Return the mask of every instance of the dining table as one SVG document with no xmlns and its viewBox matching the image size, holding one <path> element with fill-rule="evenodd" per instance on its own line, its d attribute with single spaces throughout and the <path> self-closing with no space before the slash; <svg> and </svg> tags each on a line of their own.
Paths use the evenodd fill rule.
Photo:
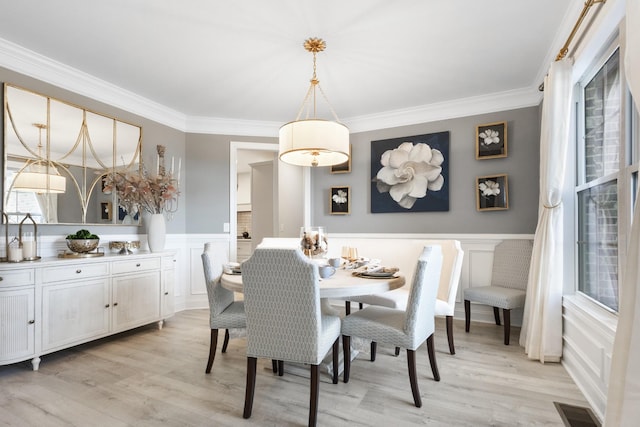
<svg viewBox="0 0 640 427">
<path fill-rule="evenodd" d="M 319 283 L 319 290 L 321 301 L 321 305 L 323 313 L 335 315 L 339 313 L 329 303 L 329 299 L 345 299 L 350 297 L 376 294 L 396 289 L 405 285 L 405 277 L 398 272 L 388 275 L 371 273 L 370 275 L 362 274 L 353 274 L 354 270 L 345 269 L 341 267 L 336 269 L 336 273 L 326 278 L 320 278 Z M 221 280 L 221 285 L 225 288 L 235 292 L 242 293 L 243 289 L 242 274 L 235 274 L 223 273 Z"/>
<path fill-rule="evenodd" d="M 376 294 L 400 288 L 405 285 L 405 277 L 399 272 L 389 275 L 371 273 L 370 275 L 362 274 L 354 274 L 354 270 L 339 267 L 334 274 L 329 277 L 319 279 L 319 290 L 321 302 L 321 309 L 324 314 L 340 315 L 340 311 L 336 310 L 330 303 L 330 299 L 345 299 L 349 297 Z M 221 277 L 221 285 L 228 290 L 239 293 L 243 293 L 242 273 L 232 273 L 224 272 Z M 368 352 L 370 341 L 361 339 L 357 337 L 352 337 L 351 359 L 353 360 L 359 352 Z M 321 364 L 329 375 L 333 372 L 333 364 L 329 354 Z M 338 367 L 338 373 L 342 372 L 344 366 L 342 351 L 339 355 L 340 363 Z M 297 365 L 289 362 L 286 370 L 295 369 Z M 298 371 L 297 375 L 306 375 L 307 370 Z"/>
</svg>

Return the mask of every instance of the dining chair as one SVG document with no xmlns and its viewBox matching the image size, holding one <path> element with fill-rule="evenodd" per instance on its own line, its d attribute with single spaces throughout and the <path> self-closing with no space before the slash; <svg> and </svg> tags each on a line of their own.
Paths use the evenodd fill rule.
<svg viewBox="0 0 640 427">
<path fill-rule="evenodd" d="M 205 372 L 210 373 L 215 358 L 219 329 L 225 329 L 225 336 L 222 349 L 222 353 L 226 352 L 227 347 L 229 340 L 229 329 L 236 328 L 242 329 L 246 328 L 246 319 L 244 306 L 244 302 L 240 301 L 234 301 L 234 293 L 221 286 L 220 279 L 223 272 L 223 265 L 228 261 L 225 250 L 216 250 L 211 243 L 205 243 L 203 253 L 200 255 L 202 260 L 210 311 L 210 324 L 211 332 L 209 356 Z"/>
<path fill-rule="evenodd" d="M 453 331 L 453 320 L 457 295 L 463 263 L 464 253 L 459 240 L 425 240 L 424 245 L 439 245 L 442 250 L 443 261 L 435 308 L 435 316 L 444 316 L 446 321 L 446 329 L 450 354 L 455 354 L 455 349 Z M 351 300 L 360 304 L 362 310 L 362 304 L 375 305 L 404 310 L 407 306 L 410 290 L 407 286 L 398 289 L 374 295 L 351 297 Z M 372 342 L 371 353 L 371 360 L 375 361 L 375 346 Z M 350 313 L 350 307 L 346 305 L 345 311 Z M 397 356 L 400 349 L 396 349 Z"/>
<path fill-rule="evenodd" d="M 344 355 L 344 383 L 349 382 L 350 368 L 351 337 L 354 336 L 398 347 L 406 348 L 407 353 L 408 371 L 415 407 L 421 407 L 422 403 L 417 380 L 415 351 L 426 341 L 433 376 L 435 381 L 441 381 L 436 361 L 433 339 L 435 326 L 434 321 L 434 313 L 435 303 L 442 267 L 442 248 L 437 245 L 425 246 L 418 260 L 410 292 L 406 310 L 402 310 L 372 305 L 364 308 L 344 318 L 342 322 L 343 347 Z"/>
<path fill-rule="evenodd" d="M 496 325 L 501 325 L 499 309 L 503 310 L 504 326 L 504 344 L 509 345 L 510 338 L 511 310 L 520 307 L 524 307 L 533 244 L 531 240 L 514 239 L 516 240 L 505 240 L 496 246 L 494 252 L 491 282 L 490 286 L 471 287 L 464 290 L 465 324 L 465 330 L 468 334 L 470 327 L 470 312 L 471 302 L 492 306 Z"/>
<path fill-rule="evenodd" d="M 339 316 L 323 314 L 321 310 L 318 266 L 305 257 L 299 248 L 276 248 L 258 247 L 242 267 L 245 306 L 247 318 L 247 369 L 245 403 L 243 417 L 248 419 L 251 415 L 255 390 L 257 358 L 268 358 L 280 362 L 295 362 L 309 365 L 311 374 L 310 391 L 309 426 L 316 426 L 319 391 L 319 365 L 329 350 L 333 348 L 333 383 L 338 384 L 338 372 L 339 341 L 341 322 Z"/>
</svg>

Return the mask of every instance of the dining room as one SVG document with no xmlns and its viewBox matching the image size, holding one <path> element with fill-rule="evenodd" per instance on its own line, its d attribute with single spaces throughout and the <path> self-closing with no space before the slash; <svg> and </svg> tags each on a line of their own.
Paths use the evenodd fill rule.
<svg viewBox="0 0 640 427">
<path fill-rule="evenodd" d="M 329 2 L 320 10 L 310 2 L 265 4 L 149 5 L 146 13 L 130 4 L 87 5 L 77 0 L 40 4 L 37 15 L 27 4 L 5 4 L 0 19 L 0 80 L 3 86 L 3 214 L 7 244 L 0 248 L 0 316 L 6 315 L 0 348 L 0 413 L 9 425 L 138 424 L 300 425 L 307 419 L 309 378 L 285 363 L 285 375 L 273 375 L 271 364 L 259 359 L 253 416 L 243 422 L 247 338 L 231 339 L 224 353 L 218 351 L 210 376 L 203 373 L 210 350 L 209 300 L 201 256 L 206 243 L 235 263 L 248 260 L 265 237 L 301 241 L 301 227 L 324 227 L 329 247 L 323 260 L 342 259 L 342 247 L 357 248 L 353 261 L 372 261 L 374 269 L 396 269 L 406 283 L 398 289 L 384 277 L 357 277 L 368 291 L 321 291 L 321 306 L 343 318 L 377 304 L 403 309 L 421 251 L 429 240 L 458 241 L 464 254 L 448 314 L 435 317 L 435 350 L 441 381 L 434 381 L 427 344 L 415 351 L 422 409 L 413 404 L 405 350 L 381 343 L 372 364 L 372 346 L 361 345 L 352 361 L 349 383 L 320 376 L 319 425 L 362 424 L 506 425 L 565 422 L 555 403 L 589 408 L 598 422 L 616 426 L 633 417 L 633 345 L 637 232 L 634 220 L 639 156 L 637 82 L 635 0 L 546 1 L 523 4 L 502 0 L 473 4 L 407 2 L 403 5 Z M 57 262 L 73 264 L 73 273 L 101 263 L 101 311 L 104 324 L 117 324 L 112 298 L 124 264 L 147 256 L 154 263 L 136 283 L 153 284 L 154 313 L 128 329 L 116 327 L 55 346 L 47 344 L 50 282 L 64 279 L 43 274 Z M 150 219 L 142 211 L 132 222 L 123 196 L 106 188 L 105 177 L 122 169 L 167 179 L 160 210 L 166 227 L 161 253 L 148 250 Z M 515 299 L 504 297 L 499 308 L 474 292 L 494 285 L 501 243 L 529 241 L 533 274 Z M 273 193 L 258 191 L 268 213 L 247 215 L 247 194 L 237 187 L 252 176 L 238 177 L 238 153 L 256 149 L 278 155 L 265 160 L 269 174 L 253 177 Z M 284 159 L 298 149 L 284 146 L 316 112 L 341 137 L 339 146 L 303 147 L 308 163 L 302 166 Z M 66 235 L 84 227 L 101 236 L 100 255 L 58 259 L 66 249 Z M 56 104 L 75 115 L 82 138 L 67 138 L 57 147 Z M 19 88 L 46 102 L 21 118 L 9 88 Z M 49 187 L 33 189 L 14 185 L 20 173 L 40 172 L 44 163 Z M 8 259 L 10 241 L 23 250 L 33 228 L 37 256 Z M 128 260 L 109 248 L 110 242 L 137 242 Z M 81 308 L 54 317 L 89 328 Z M 352 272 L 343 266 L 318 282 L 328 287 Z M 94 137 L 92 121 L 109 121 L 109 137 Z M 41 209 L 35 227 L 28 219 L 33 205 Z M 60 302 L 68 304 L 81 295 L 68 291 Z M 262 221 L 268 232 L 253 231 L 252 221 Z M 338 156 L 329 164 L 322 164 L 324 151 Z M 66 188 L 51 188 L 63 176 Z M 120 140 L 133 133 L 126 150 Z"/>
</svg>

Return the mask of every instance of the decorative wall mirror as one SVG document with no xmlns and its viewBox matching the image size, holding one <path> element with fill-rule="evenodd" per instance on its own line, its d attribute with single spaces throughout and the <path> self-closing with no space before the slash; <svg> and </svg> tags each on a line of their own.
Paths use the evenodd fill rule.
<svg viewBox="0 0 640 427">
<path fill-rule="evenodd" d="M 116 168 L 138 168 L 140 164 L 142 128 L 44 95 L 10 85 L 4 84 L 4 163 L 3 209 L 10 223 L 19 223 L 28 212 L 36 222 L 44 224 L 121 224 L 126 212 L 120 212 L 115 194 L 104 194 L 103 189 L 103 178 Z"/>
</svg>

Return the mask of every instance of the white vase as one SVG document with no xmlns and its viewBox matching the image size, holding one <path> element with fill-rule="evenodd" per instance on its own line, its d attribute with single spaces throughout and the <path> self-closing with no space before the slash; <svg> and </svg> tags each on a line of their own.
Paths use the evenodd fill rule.
<svg viewBox="0 0 640 427">
<path fill-rule="evenodd" d="M 147 239 L 150 252 L 160 252 L 164 250 L 165 243 L 166 237 L 166 228 L 165 219 L 163 214 L 152 214 L 148 217 L 147 230 Z"/>
</svg>

